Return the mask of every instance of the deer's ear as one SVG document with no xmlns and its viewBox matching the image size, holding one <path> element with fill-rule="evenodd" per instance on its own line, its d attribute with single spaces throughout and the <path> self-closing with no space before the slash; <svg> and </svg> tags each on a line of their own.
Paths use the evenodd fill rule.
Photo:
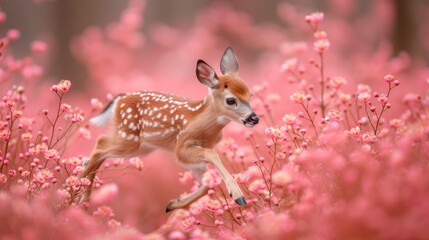
<svg viewBox="0 0 429 240">
<path fill-rule="evenodd" d="M 238 73 L 238 69 L 239 67 L 237 59 L 235 54 L 231 47 L 228 47 L 225 51 L 221 59 L 220 67 L 222 74 L 224 74 L 228 72 Z"/>
<path fill-rule="evenodd" d="M 213 68 L 205 62 L 204 61 L 200 59 L 197 63 L 196 70 L 196 74 L 199 81 L 204 85 L 209 88 L 217 88 L 220 84 L 220 82 Z"/>
</svg>

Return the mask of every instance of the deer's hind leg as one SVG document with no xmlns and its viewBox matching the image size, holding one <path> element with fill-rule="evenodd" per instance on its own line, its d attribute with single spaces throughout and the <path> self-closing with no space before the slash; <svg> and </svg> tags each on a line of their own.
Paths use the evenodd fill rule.
<svg viewBox="0 0 429 240">
<path fill-rule="evenodd" d="M 78 176 L 79 179 L 84 178 L 88 179 L 90 181 L 90 185 L 85 190 L 79 200 L 79 203 L 81 203 L 89 201 L 92 189 L 92 185 L 97 171 L 104 161 L 108 158 L 127 158 L 139 155 L 146 155 L 150 153 L 153 149 L 149 147 L 144 146 L 140 146 L 140 142 L 136 142 L 131 140 L 123 139 L 118 140 L 117 138 L 112 139 L 110 136 L 103 135 L 98 138 L 96 145 L 91 154 L 87 162 L 84 167 L 83 171 Z"/>
<path fill-rule="evenodd" d="M 167 206 L 166 208 L 166 212 L 169 212 L 175 209 L 182 208 L 183 208 L 189 205 L 203 196 L 206 195 L 209 189 L 206 185 L 201 185 L 197 190 L 191 193 L 184 196 L 179 197 L 170 201 Z M 201 180 L 203 175 L 207 170 L 206 163 L 200 163 L 196 164 L 189 164 L 188 167 L 192 172 L 194 179 L 201 183 Z"/>
</svg>

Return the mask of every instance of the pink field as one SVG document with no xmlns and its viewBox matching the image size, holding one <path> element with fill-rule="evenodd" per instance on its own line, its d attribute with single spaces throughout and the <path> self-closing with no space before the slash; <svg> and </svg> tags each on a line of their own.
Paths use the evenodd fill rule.
<svg viewBox="0 0 429 240">
<path fill-rule="evenodd" d="M 152 25 L 147 33 L 142 32 L 143 18 L 149 9 L 144 1 L 130 1 L 128 7 L 112 22 L 105 26 L 89 26 L 69 43 L 71 54 L 81 62 L 88 74 L 85 79 L 67 79 L 62 76 L 45 76 L 51 65 L 50 60 L 52 39 L 33 39 L 24 57 L 16 51 L 25 33 L 13 28 L 2 30 L 0 53 L 0 231 L 0 239 L 307 239 L 428 239 L 429 219 L 429 70 L 427 66 L 429 45 L 421 44 L 418 54 L 396 52 L 386 32 L 390 31 L 395 21 L 393 1 L 374 1 L 366 15 L 354 18 L 358 3 L 328 8 L 324 13 L 297 7 L 285 2 L 277 5 L 278 23 L 263 24 L 254 20 L 252 16 L 229 4 L 217 2 L 200 9 L 194 21 L 185 26 L 171 26 L 161 22 Z M 190 173 L 176 162 L 174 155 L 158 151 L 144 158 L 110 159 L 104 162 L 96 177 L 91 202 L 82 206 L 74 202 L 90 184 L 87 180 L 78 178 L 98 136 L 107 130 L 89 124 L 89 119 L 97 115 L 116 94 L 130 91 L 155 90 L 198 99 L 204 98 L 209 91 L 195 78 L 195 65 L 198 59 L 203 59 L 218 71 L 219 60 L 225 48 L 230 46 L 235 50 L 240 64 L 240 75 L 252 90 L 251 104 L 262 120 L 255 128 L 250 129 L 233 122 L 224 129 L 224 137 L 215 149 L 246 195 L 247 205 L 239 206 L 230 198 L 219 173 L 212 167 L 203 177 L 203 183 L 211 188 L 208 194 L 186 208 L 164 213 L 168 201 L 198 188 L 199 184 Z M 423 26 L 418 31 L 422 43 L 429 41 L 429 34 Z M 0 26 L 6 24 L 11 13 L 0 11 Z M 33 3 L 41 7 L 49 1 L 39 1 Z M 74 88 L 80 80 L 86 87 Z M 423 13 L 421 22 L 429 21 Z"/>
</svg>

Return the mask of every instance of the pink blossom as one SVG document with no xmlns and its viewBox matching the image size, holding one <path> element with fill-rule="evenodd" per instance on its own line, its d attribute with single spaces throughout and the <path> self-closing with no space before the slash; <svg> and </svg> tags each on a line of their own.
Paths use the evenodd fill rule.
<svg viewBox="0 0 429 240">
<path fill-rule="evenodd" d="M 297 124 L 298 120 L 297 116 L 295 114 L 291 113 L 289 114 L 285 114 L 282 119 L 284 123 L 288 125 L 293 126 L 296 124 Z"/>
<path fill-rule="evenodd" d="M 330 43 L 328 39 L 321 39 L 314 42 L 314 50 L 319 53 L 323 53 L 327 51 L 329 49 L 330 45 Z"/>
<path fill-rule="evenodd" d="M 206 186 L 210 188 L 213 188 L 218 185 L 221 184 L 222 180 L 217 170 L 213 169 L 209 169 L 209 170 L 205 172 L 201 180 L 202 185 Z"/>
<path fill-rule="evenodd" d="M 38 40 L 31 42 L 31 48 L 34 53 L 38 54 L 42 54 L 46 52 L 48 47 L 47 46 L 46 42 Z"/>
<path fill-rule="evenodd" d="M 64 103 L 62 104 L 61 105 L 61 111 L 65 112 L 71 109 L 71 105 Z"/>
<path fill-rule="evenodd" d="M 400 127 L 402 124 L 402 123 L 401 119 L 394 119 L 390 120 L 390 126 L 396 128 Z"/>
<path fill-rule="evenodd" d="M 6 183 L 8 179 L 6 175 L 2 173 L 0 173 L 0 185 L 5 184 Z"/>
<path fill-rule="evenodd" d="M 72 123 L 79 123 L 83 121 L 84 121 L 84 116 L 81 114 L 74 114 L 72 118 L 71 119 Z"/>
<path fill-rule="evenodd" d="M 184 240 L 186 239 L 186 235 L 183 232 L 179 231 L 175 230 L 177 231 L 173 231 L 168 235 L 168 239 L 171 240 Z"/>
<path fill-rule="evenodd" d="M 249 190 L 255 193 L 257 193 L 262 190 L 266 189 L 266 187 L 264 181 L 261 179 L 257 179 L 253 181 L 249 184 Z"/>
<path fill-rule="evenodd" d="M 330 80 L 330 85 L 335 88 L 339 89 L 340 88 L 346 84 L 346 80 L 342 77 L 335 77 Z"/>
<path fill-rule="evenodd" d="M 280 126 L 282 127 L 267 127 L 265 130 L 265 134 L 270 137 L 277 139 L 284 139 L 286 135 L 286 127 L 284 126 Z"/>
<path fill-rule="evenodd" d="M 49 181 L 50 180 L 54 178 L 53 172 L 48 169 L 41 169 L 34 173 L 33 177 L 33 181 L 37 183 L 41 183 L 42 184 Z"/>
<path fill-rule="evenodd" d="M 196 220 L 195 217 L 191 216 L 185 219 L 181 222 L 181 226 L 182 230 L 186 231 L 191 229 L 196 224 Z"/>
<path fill-rule="evenodd" d="M 389 74 L 388 74 L 384 76 L 384 80 L 389 83 L 394 81 L 395 79 L 395 77 L 393 75 Z"/>
<path fill-rule="evenodd" d="M 349 133 L 353 136 L 357 136 L 359 135 L 361 130 L 359 126 L 358 126 L 351 128 L 349 131 Z"/>
<path fill-rule="evenodd" d="M 338 122 L 343 121 L 344 117 L 342 112 L 333 110 L 327 113 L 326 117 L 329 121 Z"/>
<path fill-rule="evenodd" d="M 5 130 L 1 130 L 0 133 L 0 139 L 4 141 L 5 141 L 9 140 L 10 134 L 10 130 L 8 129 L 3 129 Z"/>
<path fill-rule="evenodd" d="M 381 94 L 378 98 L 378 100 L 383 106 L 387 104 L 387 100 L 388 100 L 387 96 L 385 94 Z"/>
<path fill-rule="evenodd" d="M 219 200 L 210 198 L 206 202 L 205 200 L 204 207 L 205 209 L 211 211 L 211 212 L 215 212 L 221 208 L 222 206 L 221 202 Z"/>
<path fill-rule="evenodd" d="M 93 212 L 93 215 L 98 216 L 109 218 L 113 218 L 114 216 L 114 214 L 112 208 L 109 206 L 104 205 L 99 207 L 98 207 L 96 211 Z"/>
<path fill-rule="evenodd" d="M 102 109 L 103 105 L 99 99 L 95 98 L 91 98 L 90 102 L 91 104 L 92 109 L 94 110 L 98 110 Z"/>
<path fill-rule="evenodd" d="M 234 179 L 238 182 L 236 183 L 242 184 L 246 184 L 248 182 L 249 178 L 245 173 L 237 173 L 233 175 Z"/>
<path fill-rule="evenodd" d="M 35 65 L 27 65 L 29 66 L 25 66 L 22 70 L 22 75 L 23 75 L 25 79 L 32 80 L 39 78 L 42 74 L 43 74 L 44 70 L 41 66 Z"/>
<path fill-rule="evenodd" d="M 59 158 L 59 156 L 57 150 L 53 149 L 50 149 L 46 151 L 44 156 L 46 156 L 44 157 L 48 160 L 54 160 L 58 158 Z"/>
<path fill-rule="evenodd" d="M 142 170 L 144 166 L 143 161 L 139 158 L 141 157 L 133 157 L 129 159 L 130 164 L 135 168 L 140 171 L 141 170 Z"/>
<path fill-rule="evenodd" d="M 361 92 L 363 93 L 359 93 L 358 98 L 359 101 L 367 102 L 370 98 L 371 96 L 371 94 L 367 92 Z"/>
<path fill-rule="evenodd" d="M 79 136 L 86 140 L 90 140 L 91 138 L 91 131 L 89 131 L 89 129 L 84 127 L 80 127 L 79 130 Z"/>
<path fill-rule="evenodd" d="M 273 172 L 272 181 L 273 183 L 279 186 L 284 186 L 292 181 L 292 177 L 291 176 L 286 169 L 282 169 L 278 171 L 274 173 Z"/>
<path fill-rule="evenodd" d="M 324 13 L 320 12 L 316 12 L 309 15 L 306 15 L 305 18 L 306 22 L 313 25 L 317 26 L 323 21 L 324 17 Z"/>
<path fill-rule="evenodd" d="M 369 85 L 363 84 L 358 84 L 357 89 L 358 89 L 358 93 L 364 93 L 362 92 L 371 93 L 371 89 Z"/>
<path fill-rule="evenodd" d="M 327 37 L 327 33 L 324 31 L 316 31 L 314 34 L 314 38 L 318 40 L 326 39 Z"/>
<path fill-rule="evenodd" d="M 94 192 L 92 197 L 91 200 L 95 205 L 106 204 L 104 203 L 108 202 L 116 197 L 118 193 L 118 187 L 116 184 L 112 183 L 104 185 L 103 186 L 95 191 Z"/>
<path fill-rule="evenodd" d="M 21 34 L 19 30 L 15 29 L 11 29 L 7 31 L 6 36 L 8 39 L 13 41 L 14 40 L 18 40 L 20 38 Z"/>
<path fill-rule="evenodd" d="M 63 93 L 64 93 L 68 92 L 71 86 L 71 82 L 68 80 L 61 80 L 57 85 L 57 89 Z"/>
<path fill-rule="evenodd" d="M 191 171 L 186 171 L 184 172 L 179 174 L 180 177 L 179 178 L 180 183 L 184 184 L 188 184 L 192 182 L 194 180 L 192 175 Z"/>
<path fill-rule="evenodd" d="M 79 186 L 80 184 L 80 183 L 79 179 L 75 176 L 71 176 L 67 178 L 65 182 L 66 184 L 66 186 L 72 187 L 76 186 Z"/>
<path fill-rule="evenodd" d="M 32 136 L 33 135 L 29 132 L 25 132 L 27 133 L 23 133 L 21 136 L 22 141 L 27 142 L 29 142 L 31 140 Z"/>
<path fill-rule="evenodd" d="M 290 100 L 295 103 L 300 104 L 302 104 L 304 102 L 305 98 L 306 97 L 304 93 L 303 93 L 295 92 L 297 93 L 294 93 L 290 96 Z"/>
<path fill-rule="evenodd" d="M 297 59 L 295 58 L 290 58 L 292 59 L 288 59 L 282 64 L 281 69 L 283 72 L 287 72 L 292 71 L 296 68 L 297 63 Z"/>
</svg>

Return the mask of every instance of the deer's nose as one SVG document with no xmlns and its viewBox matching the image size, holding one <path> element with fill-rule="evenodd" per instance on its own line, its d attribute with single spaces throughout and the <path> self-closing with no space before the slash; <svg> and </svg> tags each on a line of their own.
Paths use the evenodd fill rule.
<svg viewBox="0 0 429 240">
<path fill-rule="evenodd" d="M 251 122 L 253 124 L 258 124 L 259 122 L 259 118 L 256 114 L 256 113 L 253 112 L 251 115 L 250 114 L 246 120 L 246 122 Z"/>
</svg>

